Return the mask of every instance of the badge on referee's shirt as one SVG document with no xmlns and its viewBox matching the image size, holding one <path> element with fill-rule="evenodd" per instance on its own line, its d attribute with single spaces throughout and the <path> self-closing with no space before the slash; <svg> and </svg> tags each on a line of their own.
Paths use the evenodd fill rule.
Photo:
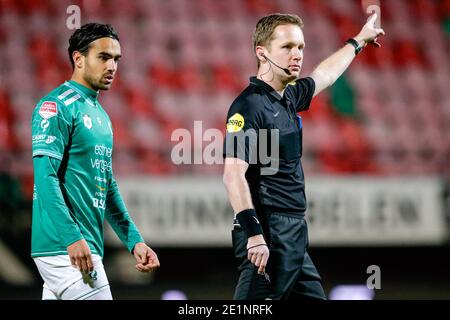
<svg viewBox="0 0 450 320">
<path fill-rule="evenodd" d="M 227 123 L 227 132 L 231 133 L 235 133 L 240 131 L 244 126 L 245 122 L 244 118 L 241 114 L 237 113 L 236 113 L 231 117 L 230 117 Z"/>
</svg>

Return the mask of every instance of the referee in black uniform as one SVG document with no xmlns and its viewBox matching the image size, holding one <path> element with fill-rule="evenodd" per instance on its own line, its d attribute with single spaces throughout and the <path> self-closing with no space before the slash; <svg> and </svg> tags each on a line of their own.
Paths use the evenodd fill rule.
<svg viewBox="0 0 450 320">
<path fill-rule="evenodd" d="M 308 253 L 308 232 L 305 217 L 306 205 L 304 175 L 300 159 L 302 154 L 302 122 L 297 113 L 308 109 L 313 97 L 334 83 L 347 68 L 359 52 L 369 43 L 380 46 L 376 41 L 377 37 L 384 34 L 384 30 L 375 28 L 376 14 L 372 15 L 357 36 L 349 39 L 343 47 L 318 65 L 311 75 L 305 78 L 300 78 L 305 43 L 302 30 L 303 22 L 297 15 L 283 14 L 271 14 L 259 20 L 253 35 L 253 44 L 258 63 L 258 76 L 250 78 L 250 84 L 231 105 L 227 118 L 227 133 L 224 147 L 225 165 L 223 179 L 236 217 L 232 237 L 235 256 L 238 262 L 239 278 L 234 297 L 238 299 L 326 299 L 320 277 Z M 270 155 L 270 161 L 263 155 Z"/>
</svg>

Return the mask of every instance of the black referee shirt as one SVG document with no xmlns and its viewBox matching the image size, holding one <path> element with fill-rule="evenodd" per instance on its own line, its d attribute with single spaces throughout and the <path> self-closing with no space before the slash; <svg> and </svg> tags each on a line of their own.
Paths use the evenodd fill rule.
<svg viewBox="0 0 450 320">
<path fill-rule="evenodd" d="M 287 86 L 282 98 L 271 86 L 255 77 L 251 77 L 249 86 L 240 94 L 232 104 L 227 116 L 227 132 L 224 144 L 224 157 L 240 158 L 250 164 L 246 174 L 246 179 L 249 185 L 253 203 L 257 212 L 271 212 L 292 215 L 304 215 L 306 204 L 304 176 L 300 158 L 302 154 L 302 124 L 298 112 L 308 110 L 315 90 L 315 84 L 313 79 L 309 77 L 300 79 Z M 278 158 L 270 146 L 275 140 L 279 140 L 279 147 Z M 272 156 L 272 161 L 268 163 L 267 158 L 261 157 L 261 153 Z M 278 129 L 271 134 L 270 129 Z"/>
</svg>

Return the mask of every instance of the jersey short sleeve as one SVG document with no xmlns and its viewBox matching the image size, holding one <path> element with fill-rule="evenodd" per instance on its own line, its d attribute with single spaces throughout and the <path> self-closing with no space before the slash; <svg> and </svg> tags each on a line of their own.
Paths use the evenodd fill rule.
<svg viewBox="0 0 450 320">
<path fill-rule="evenodd" d="M 295 106 L 297 112 L 308 110 L 315 91 L 315 83 L 313 78 L 308 77 L 306 78 L 302 78 L 297 80 L 291 84 L 287 86 L 285 94 L 288 98 Z"/>
<path fill-rule="evenodd" d="M 65 148 L 68 144 L 72 125 L 70 119 L 69 115 L 65 114 L 66 110 L 63 108 L 64 106 L 59 100 L 51 97 L 46 97 L 38 103 L 33 113 L 31 126 L 32 136 L 32 156 L 46 155 L 57 159 L 62 160 Z"/>
<path fill-rule="evenodd" d="M 257 164 L 257 152 L 258 134 L 261 127 L 261 116 L 259 113 L 254 100 L 246 98 L 241 101 L 235 102 L 230 109 L 227 116 L 226 130 L 226 134 L 224 142 L 224 148 L 223 157 L 238 158 L 250 164 Z"/>
</svg>

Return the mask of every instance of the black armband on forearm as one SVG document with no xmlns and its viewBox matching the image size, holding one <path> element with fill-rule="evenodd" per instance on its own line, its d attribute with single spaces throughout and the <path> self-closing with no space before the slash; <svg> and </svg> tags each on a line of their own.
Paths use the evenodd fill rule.
<svg viewBox="0 0 450 320">
<path fill-rule="evenodd" d="M 364 47 L 359 44 L 355 39 L 351 38 L 349 39 L 344 43 L 352 45 L 355 49 L 355 56 L 359 54 Z"/>
<path fill-rule="evenodd" d="M 246 209 L 237 214 L 236 217 L 240 225 L 243 229 L 247 235 L 247 237 L 251 237 L 255 235 L 263 234 L 263 230 L 261 225 L 257 217 L 256 211 L 253 209 Z"/>
</svg>

